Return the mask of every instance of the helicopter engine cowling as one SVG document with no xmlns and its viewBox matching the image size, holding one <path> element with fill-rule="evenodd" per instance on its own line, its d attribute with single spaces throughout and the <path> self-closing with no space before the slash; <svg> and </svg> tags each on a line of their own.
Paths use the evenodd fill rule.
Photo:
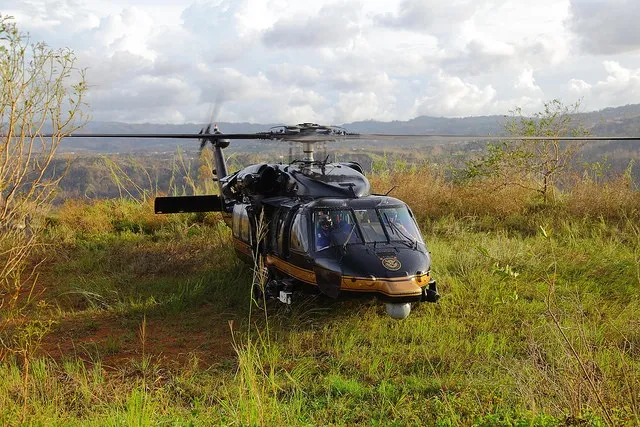
<svg viewBox="0 0 640 427">
<path fill-rule="evenodd" d="M 239 172 L 237 180 L 237 185 L 239 190 L 246 193 L 271 193 L 274 189 L 278 172 L 273 166 L 266 164 L 257 164 L 259 165 L 250 166 Z"/>
<path fill-rule="evenodd" d="M 276 194 L 279 190 L 283 180 L 280 172 L 276 166 L 264 163 L 250 166 L 236 173 L 234 177 L 229 182 L 225 192 L 231 195 L 241 194 L 245 196 L 260 195 L 271 195 Z"/>
<path fill-rule="evenodd" d="M 364 175 L 364 170 L 361 165 L 357 162 L 353 161 L 349 162 L 341 162 L 340 164 L 351 168 Z"/>
</svg>

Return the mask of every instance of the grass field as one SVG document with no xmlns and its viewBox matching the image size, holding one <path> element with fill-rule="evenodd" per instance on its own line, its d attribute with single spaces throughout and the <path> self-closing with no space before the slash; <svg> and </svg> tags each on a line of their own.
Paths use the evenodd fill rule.
<svg viewBox="0 0 640 427">
<path fill-rule="evenodd" d="M 335 302 L 320 298 L 297 301 L 292 311 L 270 304 L 266 313 L 250 302 L 251 269 L 234 258 L 229 231 L 217 215 L 153 216 L 151 205 L 125 201 L 69 202 L 58 210 L 48 229 L 46 258 L 35 286 L 24 290 L 20 298 L 28 308 L 3 331 L 6 347 L 0 355 L 0 424 L 131 425 L 200 425 L 221 424 L 254 425 L 639 425 L 640 405 L 640 234 L 636 215 L 637 192 L 600 188 L 602 206 L 592 202 L 598 198 L 582 188 L 558 205 L 541 207 L 526 202 L 522 191 L 479 193 L 413 174 L 402 178 L 406 185 L 393 194 L 407 201 L 416 213 L 433 258 L 433 272 L 443 296 L 438 304 L 420 304 L 405 321 L 391 320 L 377 301 L 358 299 Z M 386 188 L 399 177 L 374 177 L 376 188 Z"/>
</svg>

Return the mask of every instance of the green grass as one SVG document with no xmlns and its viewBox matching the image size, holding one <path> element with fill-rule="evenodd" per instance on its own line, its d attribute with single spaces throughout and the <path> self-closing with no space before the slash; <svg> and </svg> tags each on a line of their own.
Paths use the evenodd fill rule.
<svg viewBox="0 0 640 427">
<path fill-rule="evenodd" d="M 48 343 L 75 340 L 75 353 L 33 357 L 25 390 L 23 360 L 17 355 L 0 363 L 0 424 L 20 424 L 26 390 L 26 423 L 34 424 L 97 425 L 261 425 L 527 425 L 638 425 L 640 410 L 640 244 L 633 223 L 574 219 L 543 222 L 544 232 L 532 223 L 518 228 L 494 218 L 450 218 L 423 221 L 421 225 L 433 257 L 433 270 L 443 298 L 437 304 L 420 304 L 405 321 L 391 320 L 376 300 L 359 299 L 334 302 L 319 299 L 302 302 L 290 311 L 271 306 L 267 318 L 254 308 L 249 319 L 251 270 L 237 261 L 229 244 L 229 232 L 215 220 L 204 223 L 185 218 L 151 228 L 119 227 L 76 233 L 61 227 L 50 236 L 65 242 L 43 276 L 51 283 L 41 297 L 50 309 L 34 312 L 34 318 L 55 320 Z M 159 351 L 164 331 L 174 347 L 186 346 L 178 363 Z M 119 333 L 100 335 L 109 326 Z"/>
</svg>

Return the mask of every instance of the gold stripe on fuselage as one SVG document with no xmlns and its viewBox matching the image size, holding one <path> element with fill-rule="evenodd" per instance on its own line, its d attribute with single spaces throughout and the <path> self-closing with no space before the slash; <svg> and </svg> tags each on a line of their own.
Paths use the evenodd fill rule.
<svg viewBox="0 0 640 427">
<path fill-rule="evenodd" d="M 233 240 L 234 248 L 243 254 L 247 256 L 251 257 L 253 256 L 251 248 L 249 244 L 238 239 L 234 237 Z"/>
<path fill-rule="evenodd" d="M 267 255 L 266 260 L 267 265 L 271 265 L 282 272 L 288 275 L 306 283 L 314 285 L 317 285 L 315 272 L 311 270 L 305 269 L 285 261 L 280 258 L 273 255 Z"/>
<path fill-rule="evenodd" d="M 427 285 L 430 278 L 428 274 L 391 278 L 370 278 L 351 276 L 343 276 L 341 284 L 341 290 L 359 292 L 379 293 L 391 297 L 420 296 L 422 292 L 421 287 Z M 317 285 L 315 272 L 296 266 L 273 255 L 268 255 L 266 260 L 267 264 L 274 267 L 285 274 L 308 284 Z"/>
<path fill-rule="evenodd" d="M 341 290 L 357 292 L 370 292 L 383 294 L 390 297 L 420 296 L 422 293 L 421 287 L 417 282 L 415 276 L 409 276 L 392 281 L 381 279 L 348 277 L 343 277 Z"/>
<path fill-rule="evenodd" d="M 421 287 L 426 286 L 430 279 L 428 274 L 388 278 L 381 278 L 349 276 L 343 276 L 341 286 L 341 290 L 347 291 L 369 293 L 379 293 L 389 297 L 403 297 L 420 296 L 422 292 Z M 267 265 L 272 266 L 287 275 L 308 284 L 317 285 L 315 272 L 295 265 L 284 260 L 274 255 L 267 255 L 266 260 Z M 234 237 L 234 245 L 237 250 L 248 256 L 252 256 L 250 245 Z"/>
</svg>

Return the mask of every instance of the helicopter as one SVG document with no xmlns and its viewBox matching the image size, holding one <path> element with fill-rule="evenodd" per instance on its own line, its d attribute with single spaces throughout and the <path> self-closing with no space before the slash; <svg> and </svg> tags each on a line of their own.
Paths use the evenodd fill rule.
<svg viewBox="0 0 640 427">
<path fill-rule="evenodd" d="M 239 257 L 250 264 L 258 260 L 265 274 L 264 285 L 256 289 L 260 295 L 290 305 L 297 290 L 311 288 L 331 298 L 337 298 L 344 294 L 371 294 L 385 302 L 387 312 L 392 318 L 402 319 L 409 315 L 412 303 L 437 301 L 440 297 L 435 280 L 431 278 L 431 258 L 412 213 L 404 201 L 385 195 L 374 195 L 361 165 L 355 162 L 328 162 L 328 157 L 319 161 L 314 158 L 314 144 L 356 135 L 338 127 L 302 123 L 294 126 L 278 126 L 265 133 L 255 134 L 253 138 L 285 140 L 303 143 L 303 157 L 287 163 L 264 163 L 251 165 L 229 175 L 222 150 L 230 145 L 230 139 L 248 138 L 242 134 L 223 135 L 216 126 L 201 131 L 201 149 L 210 142 L 214 150 L 215 175 L 219 185 L 219 195 L 163 197 L 155 198 L 155 213 L 220 211 L 232 231 L 233 246 Z"/>
<path fill-rule="evenodd" d="M 436 280 L 432 277 L 431 256 L 411 210 L 406 203 L 387 194 L 372 194 L 370 184 L 361 165 L 356 162 L 329 162 L 327 158 L 315 160 L 315 143 L 354 139 L 390 139 L 448 137 L 478 140 L 550 139 L 559 140 L 637 140 L 637 137 L 497 137 L 468 135 L 397 135 L 352 133 L 341 127 L 306 122 L 301 124 L 275 126 L 264 132 L 224 134 L 216 126 L 209 125 L 196 134 L 72 134 L 67 137 L 159 138 L 198 139 L 202 150 L 208 143 L 213 146 L 214 174 L 220 194 L 156 197 L 154 204 L 155 213 L 220 212 L 232 232 L 233 247 L 239 258 L 259 268 L 264 280 L 254 284 L 254 294 L 291 306 L 296 292 L 310 290 L 334 298 L 356 294 L 374 296 L 384 303 L 388 315 L 395 319 L 405 319 L 410 313 L 413 305 L 424 302 L 436 303 L 440 297 Z M 289 162 L 253 164 L 233 173 L 228 172 L 224 151 L 233 140 L 266 140 L 302 143 L 303 157 Z"/>
</svg>

